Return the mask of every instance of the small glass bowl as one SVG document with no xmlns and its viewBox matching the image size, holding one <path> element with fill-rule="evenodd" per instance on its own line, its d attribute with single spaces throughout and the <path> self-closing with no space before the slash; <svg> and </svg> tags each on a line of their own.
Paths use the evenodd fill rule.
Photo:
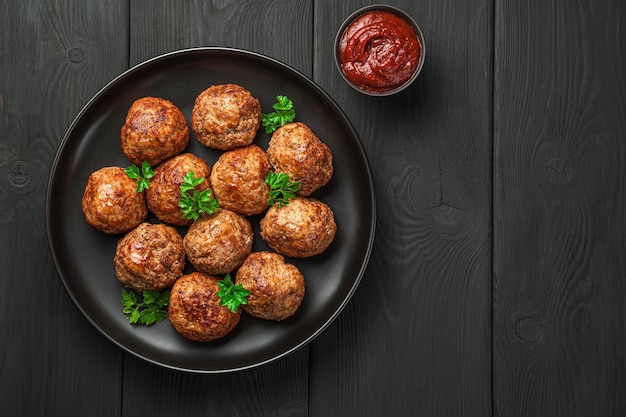
<svg viewBox="0 0 626 417">
<path fill-rule="evenodd" d="M 392 6 L 381 4 L 375 4 L 358 9 L 353 12 L 341 25 L 336 35 L 334 43 L 334 52 L 333 54 L 335 63 L 338 70 L 345 82 L 353 88 L 361 93 L 372 96 L 388 96 L 399 92 L 407 88 L 418 76 L 424 64 L 426 48 L 423 34 L 418 24 L 412 17 L 402 10 Z M 403 83 L 389 90 L 374 91 L 363 89 L 349 79 L 346 75 L 342 68 L 339 55 L 339 45 L 343 34 L 351 23 L 360 16 L 371 11 L 383 11 L 392 13 L 403 19 L 413 28 L 420 46 L 420 54 L 417 66 L 410 78 Z"/>
</svg>

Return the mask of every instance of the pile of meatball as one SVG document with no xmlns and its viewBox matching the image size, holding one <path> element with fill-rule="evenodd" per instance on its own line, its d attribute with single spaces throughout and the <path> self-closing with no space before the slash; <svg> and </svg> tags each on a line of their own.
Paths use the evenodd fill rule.
<svg viewBox="0 0 626 417">
<path fill-rule="evenodd" d="M 266 150 L 253 143 L 261 123 L 262 110 L 259 101 L 245 87 L 235 84 L 211 85 L 195 98 L 189 125 L 180 109 L 170 101 L 156 97 L 140 97 L 130 107 L 120 133 L 121 150 L 130 162 L 139 166 L 146 160 L 155 170 L 147 189 L 138 193 L 136 180 L 130 178 L 122 167 L 106 166 L 89 175 L 82 199 L 82 210 L 88 225 L 106 234 L 120 235 L 114 257 L 116 277 L 123 285 L 136 291 L 171 289 L 167 317 L 174 329 L 188 340 L 208 342 L 225 336 L 239 323 L 242 309 L 248 314 L 261 319 L 279 321 L 294 315 L 305 295 L 305 277 L 294 264 L 287 262 L 285 258 L 308 258 L 324 252 L 333 242 L 337 228 L 332 210 L 323 202 L 310 196 L 314 191 L 327 184 L 333 174 L 332 152 L 303 122 L 291 122 L 280 127 L 272 134 Z M 196 221 L 185 218 L 179 206 L 180 188 L 188 171 L 205 180 L 196 187 L 199 192 L 209 189 L 221 207 L 214 214 L 202 214 Z M 270 187 L 264 181 L 270 171 L 287 174 L 291 181 L 301 182 L 296 196 L 285 205 L 268 205 Z M 219 304 L 218 282 L 226 273 L 234 277 L 233 282 L 249 291 L 247 302 L 234 312 Z M 202 158 L 187 151 L 191 134 L 205 147 L 222 151 L 212 167 Z M 249 216 L 260 215 L 260 235 L 272 251 L 252 252 L 253 230 Z M 159 220 L 152 223 L 147 220 L 150 212 Z M 184 273 L 187 263 L 192 266 L 193 272 Z"/>
</svg>

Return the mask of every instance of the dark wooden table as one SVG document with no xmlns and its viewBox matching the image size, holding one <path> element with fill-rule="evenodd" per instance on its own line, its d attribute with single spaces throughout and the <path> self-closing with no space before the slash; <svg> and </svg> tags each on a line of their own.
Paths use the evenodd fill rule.
<svg viewBox="0 0 626 417">
<path fill-rule="evenodd" d="M 423 26 L 428 52 L 423 72 L 411 89 L 390 98 L 373 98 L 356 93 L 342 81 L 332 62 L 334 34 L 345 17 L 368 2 L 358 1 L 47 0 L 1 1 L 0 6 L 0 393 L 2 416 L 496 416 L 626 416 L 626 206 L 626 4 L 621 0 L 409 0 L 388 2 L 409 12 Z M 377 234 L 369 266 L 356 293 L 337 320 L 306 348 L 261 368 L 224 375 L 187 374 L 156 367 L 120 350 L 92 327 L 73 304 L 55 271 L 46 240 L 44 213 L 47 180 L 57 147 L 74 116 L 99 89 L 129 67 L 165 52 L 196 46 L 236 47 L 264 54 L 290 65 L 310 77 L 337 101 L 357 129 L 370 160 L 377 192 Z"/>
</svg>

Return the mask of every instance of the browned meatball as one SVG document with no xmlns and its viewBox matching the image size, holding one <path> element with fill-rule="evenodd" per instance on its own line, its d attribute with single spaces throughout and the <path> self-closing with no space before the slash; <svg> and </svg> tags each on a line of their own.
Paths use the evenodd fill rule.
<svg viewBox="0 0 626 417">
<path fill-rule="evenodd" d="M 148 211 L 143 193 L 136 193 L 137 183 L 128 177 L 123 168 L 119 167 L 104 167 L 92 173 L 89 177 L 82 197 L 81 206 L 87 223 L 98 230 L 108 234 L 124 233 L 136 227 L 148 217 Z"/>
<path fill-rule="evenodd" d="M 170 101 L 155 97 L 143 97 L 135 101 L 131 106 L 127 114 L 125 123 L 121 129 L 121 147 L 123 152 L 129 160 L 135 164 L 139 165 L 146 161 L 153 166 L 157 165 L 168 158 L 181 152 L 188 146 L 190 134 L 188 124 L 182 112 Z"/>
<path fill-rule="evenodd" d="M 184 247 L 188 260 L 197 270 L 211 274 L 219 275 L 228 273 L 239 267 L 252 250 L 253 232 L 250 222 L 244 217 L 226 209 L 221 208 L 216 214 L 202 216 L 191 225 L 183 240 Z"/>
<path fill-rule="evenodd" d="M 235 84 L 212 85 L 197 96 L 192 112 L 192 129 L 200 143 L 207 147 L 223 150 L 228 150 L 251 144 L 255 137 L 261 121 L 261 107 L 259 102 L 247 89 Z"/>
<path fill-rule="evenodd" d="M 200 272 L 193 272 L 179 278 L 174 284 L 171 290 L 167 316 L 174 329 L 184 337 L 192 341 L 206 342 L 225 337 L 240 321 L 241 309 L 234 313 L 224 306 L 220 306 L 217 294 L 219 290 L 218 279 L 208 274 Z"/>
<path fill-rule="evenodd" d="M 185 255 L 182 238 L 175 228 L 162 224 L 142 223 L 118 241 L 114 258 L 115 269 L 118 280 L 126 286 L 140 292 L 147 290 L 160 291 L 171 287 L 177 279 L 182 275 L 185 264 Z"/>
<path fill-rule="evenodd" d="M 235 284 L 240 284 L 250 292 L 246 304 L 241 306 L 245 311 L 253 316 L 268 320 L 282 320 L 293 315 L 300 305 L 305 293 L 305 283 L 303 275 L 295 265 L 286 263 L 284 257 L 276 253 L 270 252 L 254 252 L 248 256 L 237 272 Z"/>
<path fill-rule="evenodd" d="M 210 177 L 211 185 L 216 199 L 222 207 L 243 215 L 250 215 L 262 213 L 268 206 L 269 188 L 264 180 L 270 170 L 269 160 L 265 152 L 255 144 L 236 149 L 223 153 L 213 167 Z"/>
<path fill-rule="evenodd" d="M 268 146 L 267 153 L 270 162 L 275 172 L 288 174 L 291 181 L 300 181 L 300 187 L 297 194 L 301 196 L 308 196 L 314 191 L 328 183 L 333 174 L 332 154 L 328 146 L 315 135 L 308 126 L 300 122 L 284 124 L 274 132 Z"/>
<path fill-rule="evenodd" d="M 270 207 L 260 222 L 260 230 L 261 236 L 268 244 L 275 251 L 287 256 L 302 258 L 319 254 L 326 250 L 334 239 L 337 228 L 332 210 L 324 203 L 312 198 L 297 197 L 289 201 L 288 205 L 280 207 L 276 205 Z"/>
<path fill-rule="evenodd" d="M 195 188 L 200 192 L 209 189 L 209 177 L 211 170 L 209 165 L 202 159 L 190 153 L 184 153 L 173 157 L 162 163 L 156 168 L 154 177 L 151 179 L 149 188 L 145 190 L 145 195 L 148 208 L 157 218 L 164 222 L 180 226 L 187 226 L 191 224 L 192 220 L 184 218 L 181 210 L 179 206 L 180 194 L 180 186 L 183 184 L 185 175 L 189 172 L 193 172 L 195 177 L 206 179 Z"/>
</svg>

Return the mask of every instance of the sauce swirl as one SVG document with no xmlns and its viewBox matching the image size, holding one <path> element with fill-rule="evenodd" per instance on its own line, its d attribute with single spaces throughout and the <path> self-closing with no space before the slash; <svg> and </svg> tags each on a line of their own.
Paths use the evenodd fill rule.
<svg viewBox="0 0 626 417">
<path fill-rule="evenodd" d="M 339 49 L 339 60 L 342 70 L 347 78 L 358 87 L 366 91 L 375 92 L 384 92 L 392 90 L 400 86 L 410 78 L 418 67 L 421 51 L 421 46 L 415 31 L 411 25 L 405 20 L 393 13 L 380 10 L 375 10 L 360 15 L 348 26 L 340 38 Z"/>
</svg>

